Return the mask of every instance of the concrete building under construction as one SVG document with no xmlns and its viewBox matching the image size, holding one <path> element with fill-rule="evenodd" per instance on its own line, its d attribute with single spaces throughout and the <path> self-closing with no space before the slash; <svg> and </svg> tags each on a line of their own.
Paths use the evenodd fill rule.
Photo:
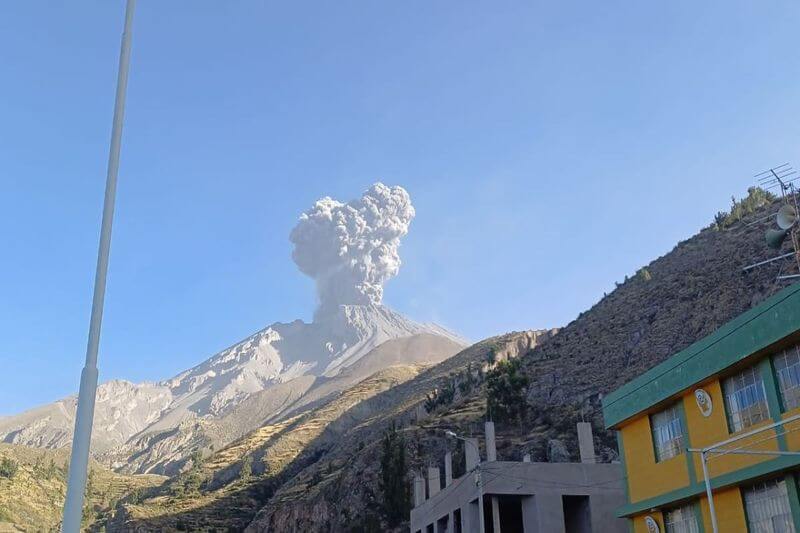
<svg viewBox="0 0 800 533">
<path fill-rule="evenodd" d="M 626 523 L 615 516 L 615 509 L 625 501 L 622 467 L 618 464 L 596 464 L 591 427 L 588 423 L 577 424 L 581 463 L 549 463 L 531 462 L 528 456 L 521 462 L 497 460 L 493 422 L 487 422 L 485 436 L 485 461 L 481 461 L 477 438 L 463 438 L 467 474 L 453 480 L 452 455 L 447 453 L 444 459 L 444 485 L 439 467 L 429 467 L 424 477 L 417 472 L 414 482 L 414 507 L 411 512 L 410 524 L 412 533 L 469 533 L 482 531 L 496 533 L 621 533 L 628 531 Z M 480 527 L 482 516 L 484 528 Z"/>
</svg>

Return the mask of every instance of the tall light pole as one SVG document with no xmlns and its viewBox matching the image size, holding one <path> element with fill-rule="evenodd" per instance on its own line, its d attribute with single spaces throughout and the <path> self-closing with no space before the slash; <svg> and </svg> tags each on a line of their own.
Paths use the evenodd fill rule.
<svg viewBox="0 0 800 533">
<path fill-rule="evenodd" d="M 446 436 L 460 440 L 464 442 L 466 447 L 467 444 L 474 446 L 475 448 L 478 459 L 478 463 L 476 469 L 476 483 L 478 490 L 479 524 L 479 533 L 485 533 L 484 514 L 483 487 L 481 471 L 480 451 L 476 444 L 472 441 L 458 435 L 454 432 L 450 430 L 445 430 L 445 434 Z"/>
<path fill-rule="evenodd" d="M 125 102 L 130 56 L 132 23 L 136 0 L 127 0 L 124 28 L 122 38 L 106 184 L 101 230 L 85 365 L 82 370 L 69 468 L 67 492 L 64 507 L 62 533 L 78 533 L 80 528 L 85 490 L 98 376 L 97 359 L 103 310 L 112 228 Z"/>
</svg>

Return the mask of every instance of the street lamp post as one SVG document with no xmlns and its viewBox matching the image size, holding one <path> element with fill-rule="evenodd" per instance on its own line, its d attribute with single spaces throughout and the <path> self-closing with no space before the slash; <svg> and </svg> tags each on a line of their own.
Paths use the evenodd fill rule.
<svg viewBox="0 0 800 533">
<path fill-rule="evenodd" d="M 478 459 L 478 463 L 476 469 L 476 484 L 478 488 L 479 523 L 479 533 L 485 533 L 484 516 L 483 485 L 481 471 L 480 450 L 474 442 L 458 435 L 454 432 L 450 430 L 446 430 L 445 433 L 448 437 L 454 438 L 462 441 L 466 444 L 472 445 L 475 448 Z"/>
<path fill-rule="evenodd" d="M 127 0 L 124 29 L 121 46 L 112 131 L 109 156 L 101 231 L 85 364 L 82 370 L 69 469 L 67 491 L 63 514 L 62 533 L 78 533 L 80 528 L 85 490 L 98 376 L 97 361 L 109 256 L 121 142 L 131 43 L 131 31 L 135 0 Z"/>
</svg>

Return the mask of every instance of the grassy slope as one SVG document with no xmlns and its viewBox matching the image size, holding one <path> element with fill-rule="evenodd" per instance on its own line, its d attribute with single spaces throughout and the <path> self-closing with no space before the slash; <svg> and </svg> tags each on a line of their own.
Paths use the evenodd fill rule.
<svg viewBox="0 0 800 533">
<path fill-rule="evenodd" d="M 10 459 L 17 463 L 18 469 L 12 478 L 0 477 L 0 531 L 55 531 L 59 523 L 66 490 L 65 478 L 68 450 L 44 450 L 6 444 L 0 444 L 0 457 Z M 164 478 L 157 476 L 130 476 L 117 474 L 93 463 L 90 487 L 88 495 L 90 512 L 86 513 L 86 526 L 94 522 L 96 517 L 115 505 L 119 499 L 137 489 L 144 490 L 164 482 Z"/>
</svg>

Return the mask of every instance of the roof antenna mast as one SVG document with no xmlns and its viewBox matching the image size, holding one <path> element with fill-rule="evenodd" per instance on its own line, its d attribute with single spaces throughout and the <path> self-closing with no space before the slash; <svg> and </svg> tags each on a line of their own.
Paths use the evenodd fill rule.
<svg viewBox="0 0 800 533">
<path fill-rule="evenodd" d="M 790 237 L 793 248 L 793 251 L 744 267 L 745 271 L 777 261 L 793 257 L 797 267 L 797 274 L 778 274 L 776 281 L 800 278 L 800 237 L 798 233 L 800 229 L 800 206 L 798 206 L 798 191 L 794 182 L 800 178 L 788 162 L 776 167 L 771 168 L 754 176 L 758 181 L 759 186 L 767 190 L 778 188 L 781 198 L 781 206 L 775 214 L 747 225 L 751 225 L 774 217 L 779 229 L 767 229 L 765 236 L 767 245 L 772 249 L 780 250 L 786 238 Z"/>
</svg>

